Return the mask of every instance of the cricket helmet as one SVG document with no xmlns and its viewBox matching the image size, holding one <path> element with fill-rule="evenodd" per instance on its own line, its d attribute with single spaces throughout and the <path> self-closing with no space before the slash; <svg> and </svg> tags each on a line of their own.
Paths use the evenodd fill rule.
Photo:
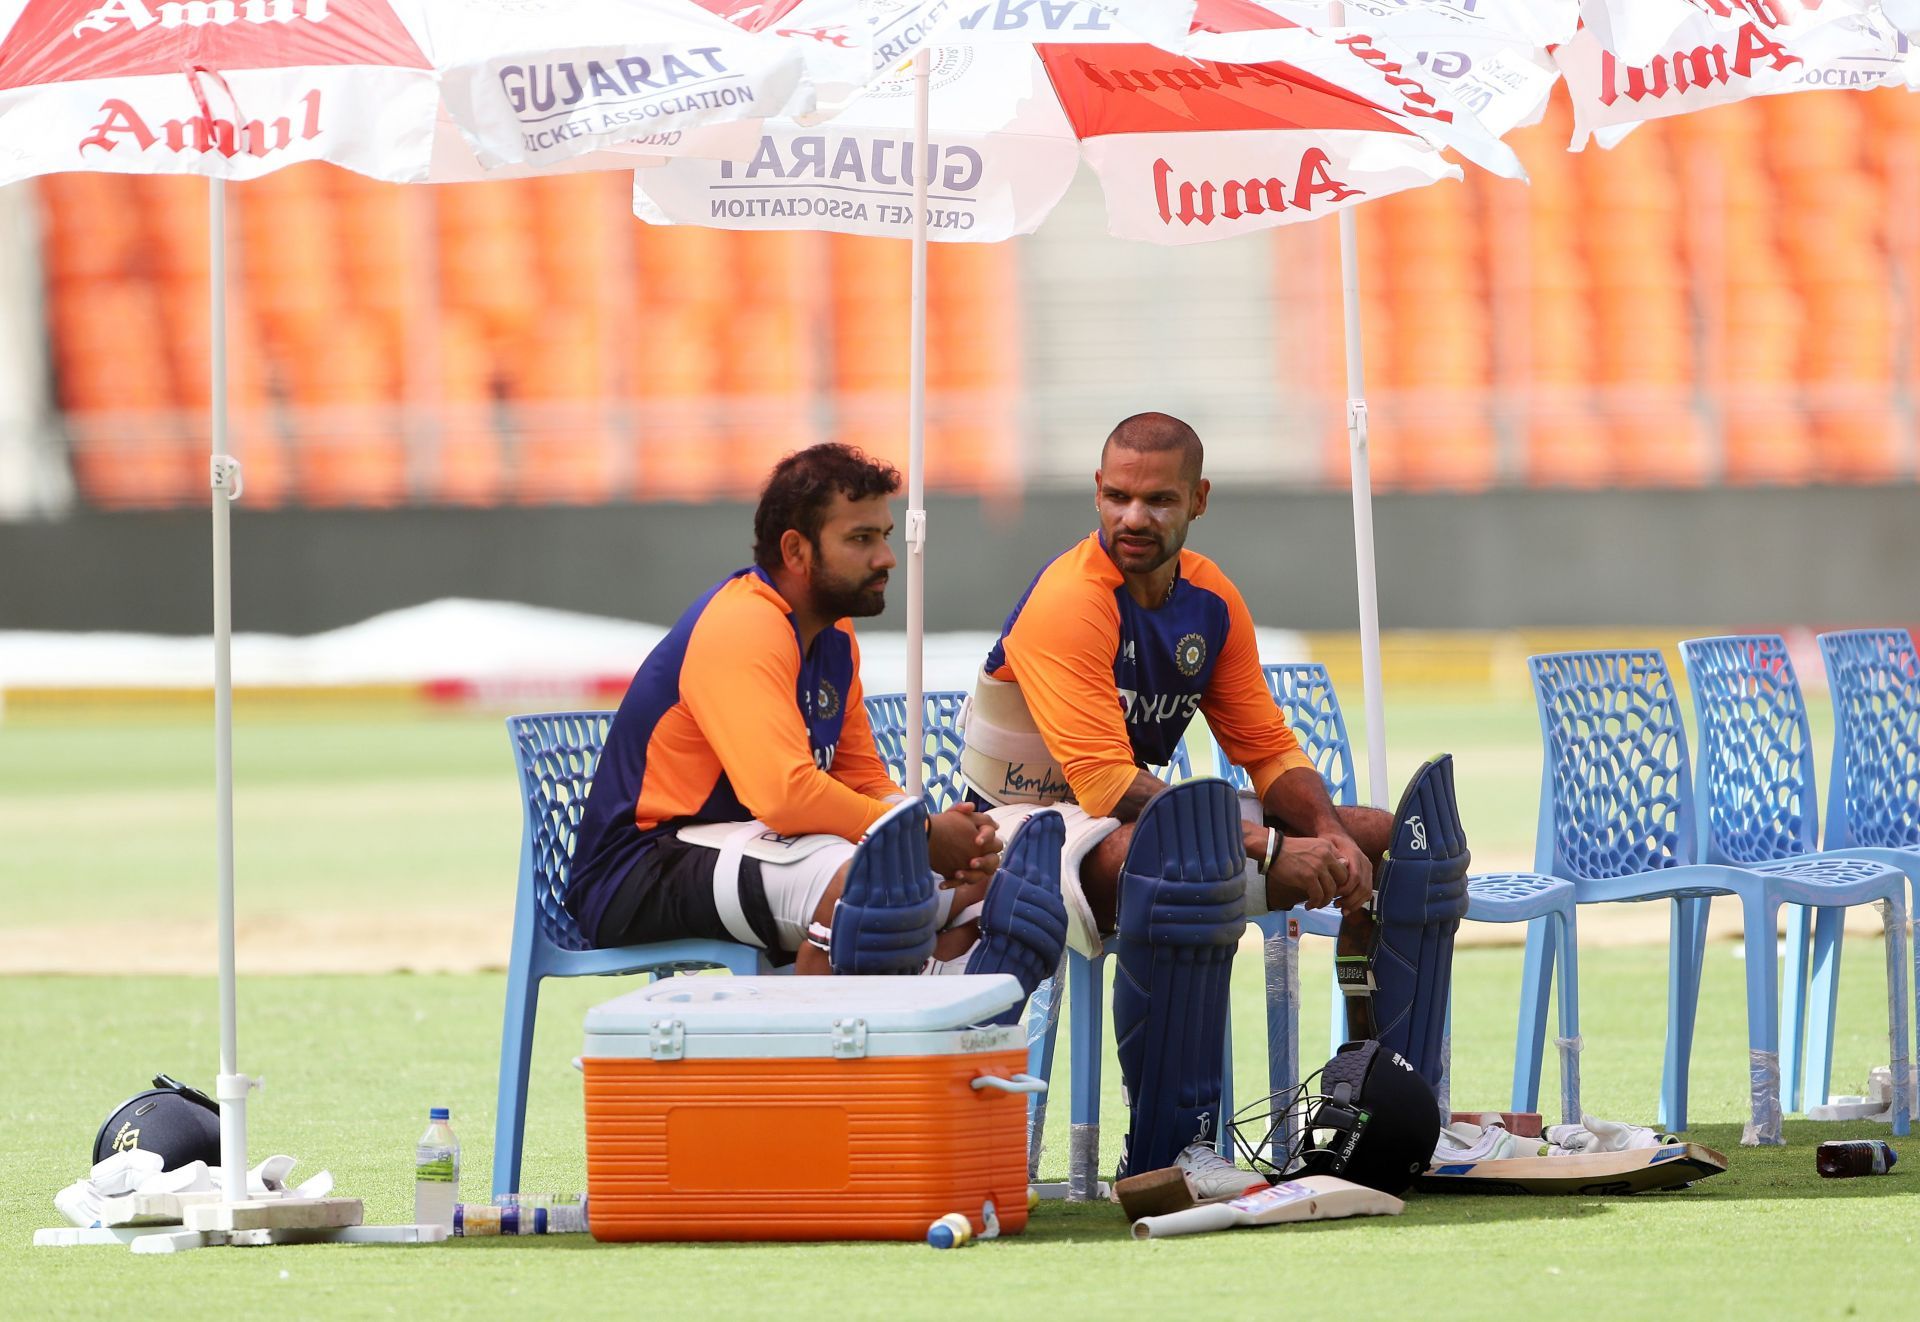
<svg viewBox="0 0 1920 1322">
<path fill-rule="evenodd" d="M 1397 1196 L 1430 1162 L 1441 1129 L 1438 1102 L 1433 1088 L 1401 1055 L 1372 1040 L 1345 1043 L 1326 1064 L 1294 1089 L 1270 1096 L 1238 1112 L 1231 1125 L 1235 1146 L 1253 1167 L 1275 1179 L 1295 1174 L 1330 1174 Z M 1275 1143 L 1291 1131 L 1292 1139 Z"/>
<path fill-rule="evenodd" d="M 160 1154 L 168 1171 L 202 1160 L 212 1167 L 220 1164 L 220 1136 L 217 1104 L 204 1094 L 163 1074 L 154 1077 L 152 1088 L 133 1096 L 114 1110 L 99 1129 L 93 1148 L 92 1160 L 96 1165 L 119 1151 L 138 1149 Z"/>
</svg>

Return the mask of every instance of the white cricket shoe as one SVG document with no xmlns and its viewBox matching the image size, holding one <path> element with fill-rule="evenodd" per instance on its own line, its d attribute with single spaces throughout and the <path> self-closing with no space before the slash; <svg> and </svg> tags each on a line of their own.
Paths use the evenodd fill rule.
<svg viewBox="0 0 1920 1322">
<path fill-rule="evenodd" d="M 1219 1154 L 1211 1144 L 1197 1141 L 1182 1151 L 1175 1164 L 1185 1177 L 1190 1193 L 1197 1204 L 1225 1201 L 1266 1186 L 1270 1182 L 1256 1174 L 1239 1168 L 1231 1161 Z"/>
</svg>

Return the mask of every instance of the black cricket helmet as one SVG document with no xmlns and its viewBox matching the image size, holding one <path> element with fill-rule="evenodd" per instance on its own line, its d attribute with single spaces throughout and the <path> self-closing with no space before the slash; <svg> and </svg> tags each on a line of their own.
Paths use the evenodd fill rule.
<svg viewBox="0 0 1920 1322">
<path fill-rule="evenodd" d="M 220 1164 L 220 1135 L 217 1103 L 202 1093 L 163 1074 L 155 1076 L 152 1088 L 127 1100 L 111 1113 L 97 1134 L 92 1159 L 96 1165 L 119 1151 L 138 1149 L 157 1153 L 163 1158 L 165 1170 L 173 1170 L 199 1160 L 213 1167 Z"/>
<path fill-rule="evenodd" d="M 1402 1056 L 1373 1040 L 1345 1043 L 1325 1065 L 1292 1090 L 1271 1095 L 1237 1112 L 1231 1126 L 1235 1147 L 1253 1168 L 1274 1179 L 1301 1174 L 1333 1175 L 1392 1194 L 1400 1194 L 1430 1162 L 1440 1133 L 1439 1103 L 1432 1087 Z"/>
</svg>

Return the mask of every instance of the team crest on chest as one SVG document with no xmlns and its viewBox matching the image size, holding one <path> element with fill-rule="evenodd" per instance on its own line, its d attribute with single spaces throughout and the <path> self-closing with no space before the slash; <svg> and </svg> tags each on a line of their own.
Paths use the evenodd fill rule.
<svg viewBox="0 0 1920 1322">
<path fill-rule="evenodd" d="M 1189 677 L 1197 675 L 1205 662 L 1207 654 L 1206 644 L 1202 635 L 1198 633 L 1189 633 L 1181 638 L 1174 650 L 1174 658 L 1177 667 L 1182 674 Z"/>
<path fill-rule="evenodd" d="M 819 680 L 813 698 L 813 715 L 816 719 L 829 720 L 837 716 L 841 708 L 841 697 L 834 685 L 824 678 Z"/>
</svg>

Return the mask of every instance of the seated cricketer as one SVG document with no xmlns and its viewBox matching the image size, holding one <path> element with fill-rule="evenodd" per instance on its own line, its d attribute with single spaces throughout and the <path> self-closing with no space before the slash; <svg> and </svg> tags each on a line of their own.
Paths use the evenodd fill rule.
<svg viewBox="0 0 1920 1322">
<path fill-rule="evenodd" d="M 1067 920 L 1058 893 L 1059 827 L 1028 877 L 1003 860 L 996 825 L 968 803 L 929 816 L 888 778 L 864 709 L 854 618 L 879 614 L 891 567 L 889 497 L 899 489 L 898 472 L 843 444 L 821 444 L 782 459 L 766 483 L 755 516 L 755 562 L 703 592 L 641 665 L 613 720 L 584 809 L 565 904 L 583 932 L 599 948 L 697 937 L 747 943 L 799 972 L 1015 972 L 1028 992 L 1058 965 Z M 888 861 L 870 857 L 884 819 L 902 827 L 912 819 L 912 848 Z"/>
<path fill-rule="evenodd" d="M 1226 1006 L 1194 1003 L 1157 1007 L 1167 1025 L 1127 1022 L 1128 954 L 1145 946 L 1127 931 L 1123 881 L 1136 817 L 1167 786 L 1146 767 L 1167 764 L 1197 711 L 1229 759 L 1247 771 L 1254 791 L 1241 797 L 1244 898 L 1217 916 L 1227 961 L 1247 915 L 1337 902 L 1353 928 L 1368 922 L 1375 870 L 1387 849 L 1396 819 L 1378 808 L 1336 807 L 1264 682 L 1251 615 L 1236 587 L 1213 561 L 1184 547 L 1189 527 L 1208 507 L 1202 443 L 1190 425 L 1160 413 L 1124 419 L 1105 441 L 1094 483 L 1099 529 L 1046 565 L 1015 605 L 988 657 L 966 710 L 961 770 L 969 793 L 1008 832 L 1036 805 L 1058 805 L 1067 821 L 1062 877 L 1072 947 L 1093 956 L 1117 927 L 1125 937 L 1115 994 L 1115 1031 L 1134 1112 L 1127 1164 L 1136 1173 L 1179 1162 L 1201 1192 L 1193 1164 L 1207 1162 L 1218 1127 L 1220 1023 Z M 1159 1138 L 1145 1158 L 1134 1150 L 1144 1124 L 1128 1043 L 1134 1037 L 1191 1046 L 1198 1075 L 1178 1120 L 1157 1123 Z M 1227 1170 L 1223 1191 L 1237 1195 L 1247 1181 Z M 1171 889 L 1151 903 L 1159 915 L 1180 897 Z M 1168 1147 L 1168 1128 L 1185 1131 Z"/>
</svg>

